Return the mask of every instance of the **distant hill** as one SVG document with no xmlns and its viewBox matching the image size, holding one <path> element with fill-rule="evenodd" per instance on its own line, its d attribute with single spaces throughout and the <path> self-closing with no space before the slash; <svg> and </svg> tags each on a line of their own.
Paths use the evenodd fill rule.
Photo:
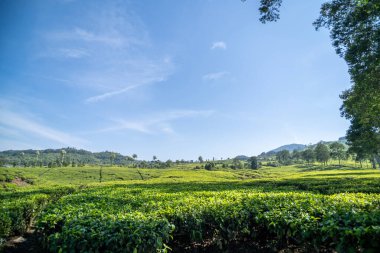
<svg viewBox="0 0 380 253">
<path fill-rule="evenodd" d="M 293 143 L 295 144 L 290 144 L 284 145 L 274 149 L 267 152 L 264 152 L 258 156 L 262 157 L 260 158 L 264 158 L 272 156 L 279 152 L 285 150 L 289 150 L 287 151 L 292 152 L 295 150 L 300 151 L 304 150 L 309 147 L 314 148 L 317 144 L 317 143 L 309 145 L 301 144 L 297 144 Z M 347 144 L 347 140 L 346 137 L 341 137 L 337 140 L 333 141 L 319 141 L 327 145 L 329 145 L 334 142 L 339 142 L 345 145 L 346 148 L 348 148 Z M 250 158 L 249 157 L 244 155 L 240 155 L 235 157 L 235 159 L 242 160 L 247 160 Z"/>
<path fill-rule="evenodd" d="M 269 151 L 264 154 L 268 155 L 272 155 L 284 150 L 287 150 L 291 152 L 295 150 L 300 151 L 301 151 L 309 147 L 313 148 L 318 144 L 316 143 L 311 145 L 297 144 L 289 144 L 281 146 L 275 149 Z M 347 147 L 347 141 L 346 137 L 341 137 L 337 140 L 333 141 L 319 141 L 327 145 L 329 145 L 334 142 L 339 142 L 343 144 Z"/>
<path fill-rule="evenodd" d="M 288 145 L 284 145 L 272 150 L 271 150 L 266 153 L 275 153 L 285 150 L 287 150 L 291 152 L 295 150 L 299 151 L 304 149 L 308 146 L 307 145 L 301 144 L 286 144 Z"/>
<path fill-rule="evenodd" d="M 100 152 L 92 152 L 80 149 L 70 148 L 64 148 L 62 149 L 51 149 L 39 150 L 39 154 L 37 157 L 37 150 L 9 150 L 0 152 L 0 165 L 23 165 L 25 166 L 41 164 L 45 166 L 49 165 L 49 164 L 62 162 L 61 150 L 66 150 L 63 159 L 65 164 L 73 164 L 77 165 L 84 164 L 110 164 L 112 152 L 116 155 L 113 160 L 113 164 L 124 164 L 130 157 L 122 155 L 118 153 L 108 151 Z"/>
<path fill-rule="evenodd" d="M 245 161 L 249 159 L 250 157 L 243 155 L 239 155 L 237 156 L 233 159 L 242 160 L 240 161 Z"/>
</svg>

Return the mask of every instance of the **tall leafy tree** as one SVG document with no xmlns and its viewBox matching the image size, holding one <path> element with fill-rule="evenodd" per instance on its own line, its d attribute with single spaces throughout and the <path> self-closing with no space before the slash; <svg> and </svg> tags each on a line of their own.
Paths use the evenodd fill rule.
<svg viewBox="0 0 380 253">
<path fill-rule="evenodd" d="M 347 138 L 350 144 L 355 146 L 355 150 L 360 150 L 360 157 L 364 153 L 380 163 L 380 69 L 380 0 L 330 0 L 321 5 L 319 18 L 313 23 L 317 30 L 324 27 L 330 30 L 330 37 L 338 55 L 344 58 L 348 66 L 352 84 L 352 87 L 341 94 L 341 98 L 343 102 L 341 109 L 342 115 L 351 121 L 350 129 L 347 132 Z M 264 23 L 268 21 L 277 21 L 279 18 L 279 8 L 283 0 L 260 0 L 260 5 L 259 10 L 261 14 L 260 21 Z M 372 134 L 375 141 L 375 150 L 372 145 L 362 145 L 367 140 L 362 138 Z M 366 133 L 356 134 L 364 129 Z"/>
<path fill-rule="evenodd" d="M 290 162 L 291 156 L 289 151 L 287 150 L 281 150 L 283 151 L 279 151 L 276 155 L 276 159 L 277 159 L 279 163 L 284 164 L 288 164 Z"/>
<path fill-rule="evenodd" d="M 256 156 L 252 156 L 249 160 L 250 164 L 250 168 L 253 169 L 258 169 L 259 167 L 259 165 L 258 160 Z"/>
<path fill-rule="evenodd" d="M 349 152 L 356 155 L 360 161 L 366 159 L 370 159 L 372 164 L 372 168 L 376 168 L 376 161 L 380 164 L 379 154 L 380 146 L 380 134 L 376 133 L 373 128 L 365 124 L 361 124 L 358 119 L 354 118 L 351 122 L 351 125 L 347 132 L 347 139 L 349 146 L 350 144 Z"/>
<path fill-rule="evenodd" d="M 331 157 L 335 159 L 338 159 L 339 163 L 340 166 L 341 164 L 341 160 L 344 159 L 345 155 L 345 147 L 342 143 L 336 142 L 334 142 L 330 144 Z"/>
<path fill-rule="evenodd" d="M 313 163 L 315 159 L 315 153 L 313 149 L 309 148 L 303 151 L 302 152 L 302 156 L 303 160 L 305 160 L 309 165 L 312 161 Z"/>
<path fill-rule="evenodd" d="M 330 158 L 330 152 L 327 146 L 321 142 L 320 143 L 319 142 L 315 148 L 315 154 L 317 161 L 323 163 L 325 166 Z"/>
<path fill-rule="evenodd" d="M 321 14 L 318 20 L 314 23 L 317 29 L 323 27 L 329 28 L 334 47 L 339 55 L 344 58 L 348 65 L 352 83 L 352 87 L 342 93 L 343 104 L 341 108 L 342 115 L 351 121 L 351 125 L 347 133 L 347 137 L 349 144 L 353 147 L 352 151 L 356 152 L 359 157 L 369 156 L 380 161 L 380 58 L 380 0 L 333 0 L 322 5 Z"/>
<path fill-rule="evenodd" d="M 301 157 L 302 155 L 300 151 L 298 150 L 293 150 L 291 155 L 292 159 L 296 162 L 298 162 L 298 161 Z"/>
</svg>

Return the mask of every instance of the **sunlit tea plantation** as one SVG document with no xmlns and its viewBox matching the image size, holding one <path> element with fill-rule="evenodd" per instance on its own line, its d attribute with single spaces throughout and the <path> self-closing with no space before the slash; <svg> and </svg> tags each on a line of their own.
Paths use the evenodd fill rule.
<svg viewBox="0 0 380 253">
<path fill-rule="evenodd" d="M 203 164 L 178 164 L 165 169 L 121 167 L 117 166 L 63 167 L 1 168 L 1 196 L 0 233 L 2 246 L 6 252 L 13 249 L 7 245 L 7 240 L 32 228 L 36 237 L 39 252 L 276 252 L 281 250 L 303 252 L 379 252 L 380 245 L 380 171 L 352 163 L 346 163 L 340 166 L 331 161 L 330 165 L 304 164 L 277 167 L 263 166 L 257 170 L 224 168 L 218 166 L 206 171 Z"/>
<path fill-rule="evenodd" d="M 380 253 L 380 0 L 332 0 L 310 1 L 266 0 L 198 1 L 96 0 L 0 0 L 0 253 L 306 253 Z"/>
</svg>

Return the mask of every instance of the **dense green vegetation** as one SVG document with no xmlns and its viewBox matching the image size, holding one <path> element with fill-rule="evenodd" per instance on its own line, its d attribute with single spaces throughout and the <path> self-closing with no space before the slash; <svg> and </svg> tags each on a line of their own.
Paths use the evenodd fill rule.
<svg viewBox="0 0 380 253">
<path fill-rule="evenodd" d="M 145 252 L 168 251 L 180 252 L 197 250 L 215 252 L 243 252 L 248 249 L 255 249 L 259 251 L 276 251 L 286 248 L 293 248 L 307 252 L 319 249 L 342 252 L 364 250 L 374 252 L 379 249 L 380 225 L 380 171 L 371 169 L 354 167 L 353 163 L 342 166 L 335 165 L 323 166 L 318 164 L 269 167 L 264 164 L 258 169 L 233 169 L 216 166 L 210 170 L 200 169 L 201 165 L 186 164 L 168 169 L 142 169 L 127 167 L 102 167 L 102 183 L 98 183 L 100 167 L 62 168 L 2 168 L 0 176 L 7 179 L 2 181 L 1 199 L 0 234 L 3 244 L 9 236 L 23 233 L 31 223 L 35 224 L 44 249 L 51 252 L 99 252 Z M 17 185 L 18 180 L 25 183 Z"/>
<path fill-rule="evenodd" d="M 355 153 L 361 159 L 366 158 L 380 162 L 380 74 L 380 27 L 379 23 L 380 13 L 380 0 L 331 0 L 322 4 L 319 18 L 313 23 L 316 29 L 325 28 L 329 29 L 333 47 L 335 48 L 337 54 L 345 60 L 347 64 L 352 86 L 343 92 L 340 97 L 343 101 L 341 108 L 342 116 L 349 120 L 351 124 L 346 135 L 351 151 Z M 279 20 L 279 9 L 283 1 L 281 0 L 266 0 L 260 2 L 260 7 L 259 9 L 261 16 L 260 20 L 264 23 Z"/>
<path fill-rule="evenodd" d="M 63 167 L 82 167 L 86 165 L 117 165 L 139 167 L 155 167 L 162 168 L 169 167 L 174 163 L 178 164 L 186 162 L 184 160 L 170 161 L 172 160 L 160 161 L 155 155 L 151 161 L 146 161 L 138 160 L 138 156 L 136 154 L 128 155 L 122 155 L 119 153 L 107 151 L 103 152 L 92 152 L 85 150 L 66 147 L 68 148 L 56 149 L 34 150 L 31 149 L 27 150 L 9 150 L 0 152 L 0 166 L 25 167 Z"/>
</svg>

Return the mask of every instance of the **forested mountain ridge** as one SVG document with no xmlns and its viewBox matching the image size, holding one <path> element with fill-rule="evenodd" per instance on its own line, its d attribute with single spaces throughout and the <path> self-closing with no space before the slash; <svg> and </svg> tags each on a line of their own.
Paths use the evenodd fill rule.
<svg viewBox="0 0 380 253">
<path fill-rule="evenodd" d="M 22 165 L 26 166 L 35 165 L 40 165 L 47 166 L 53 164 L 59 164 L 61 163 L 65 165 L 98 164 L 110 164 L 111 162 L 114 164 L 122 164 L 128 161 L 132 161 L 134 159 L 129 156 L 124 156 L 119 153 L 109 151 L 99 152 L 91 152 L 86 150 L 73 148 L 67 147 L 69 148 L 57 149 L 33 150 L 34 149 L 22 150 L 9 150 L 0 152 L 0 165 Z"/>
</svg>

